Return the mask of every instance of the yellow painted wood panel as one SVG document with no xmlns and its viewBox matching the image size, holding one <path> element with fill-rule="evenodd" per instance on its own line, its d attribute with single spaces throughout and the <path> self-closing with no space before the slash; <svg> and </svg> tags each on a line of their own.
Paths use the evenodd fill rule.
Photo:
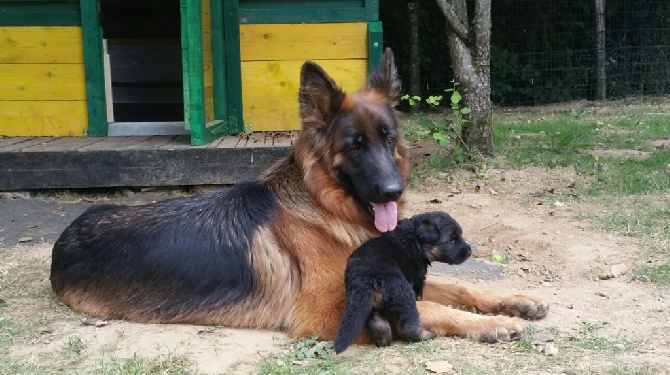
<svg viewBox="0 0 670 375">
<path fill-rule="evenodd" d="M 240 44 L 242 61 L 278 60 L 337 59 L 348 59 L 367 58 L 367 23 L 326 23 L 322 24 L 246 24 L 240 25 Z"/>
<path fill-rule="evenodd" d="M 87 126 L 87 108 L 86 101 L 0 101 L 0 135 L 7 136 L 83 136 Z"/>
<path fill-rule="evenodd" d="M 206 124 L 215 120 L 214 111 L 214 105 L 213 86 L 208 86 L 210 87 L 205 87 L 205 114 Z"/>
<path fill-rule="evenodd" d="M 241 62 L 242 76 L 243 115 L 245 123 L 251 124 L 254 131 L 287 130 L 300 130 L 300 124 L 298 112 L 298 97 L 300 69 L 305 60 L 295 60 L 293 61 L 269 61 Z M 356 91 L 364 84 L 367 72 L 367 59 L 353 59 L 351 60 L 316 60 L 316 62 L 328 72 L 338 85 L 348 92 Z"/>
<path fill-rule="evenodd" d="M 86 100 L 84 64 L 0 64 L 0 100 Z"/>
<path fill-rule="evenodd" d="M 43 27 L 23 26 L 21 27 L 0 27 L 0 64 L 17 63 L 84 64 L 81 27 Z"/>
</svg>

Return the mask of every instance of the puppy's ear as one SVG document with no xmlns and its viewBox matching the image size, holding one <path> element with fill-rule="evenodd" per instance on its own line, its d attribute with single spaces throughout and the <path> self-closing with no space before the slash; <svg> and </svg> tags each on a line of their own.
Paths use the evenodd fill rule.
<svg viewBox="0 0 670 375">
<path fill-rule="evenodd" d="M 421 219 L 417 224 L 416 228 L 416 232 L 420 242 L 427 244 L 434 244 L 438 242 L 440 235 L 438 228 L 438 224 L 434 220 L 428 219 Z"/>
<path fill-rule="evenodd" d="M 387 97 L 393 105 L 397 104 L 399 100 L 401 84 L 397 76 L 397 70 L 394 59 L 394 56 L 390 48 L 387 47 L 378 66 L 375 71 L 371 74 L 366 83 L 365 87 L 370 90 L 374 90 Z"/>
<path fill-rule="evenodd" d="M 303 126 L 320 126 L 329 124 L 340 108 L 344 99 L 345 94 L 320 66 L 310 61 L 306 61 L 303 65 L 301 69 L 299 99 L 300 109 L 300 115 L 302 120 Z"/>
</svg>

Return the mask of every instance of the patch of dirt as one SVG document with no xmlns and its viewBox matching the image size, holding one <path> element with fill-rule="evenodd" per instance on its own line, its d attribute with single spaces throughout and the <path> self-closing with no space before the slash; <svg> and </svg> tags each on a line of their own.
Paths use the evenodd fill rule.
<svg viewBox="0 0 670 375">
<path fill-rule="evenodd" d="M 578 350 L 573 354 L 576 367 L 588 362 L 589 371 L 615 365 L 652 365 L 658 368 L 670 368 L 670 302 L 668 290 L 630 281 L 628 276 L 601 281 L 597 276 L 615 264 L 624 263 L 631 269 L 640 254 L 633 238 L 596 231 L 591 223 L 575 220 L 585 211 L 594 209 L 571 192 L 576 184 L 584 183 L 586 177 L 578 175 L 568 168 L 548 170 L 539 168 L 522 171 L 488 170 L 484 181 L 475 182 L 456 176 L 416 188 L 408 193 L 407 216 L 425 211 L 446 210 L 463 226 L 465 238 L 484 253 L 495 250 L 507 254 L 503 279 L 438 277 L 499 292 L 521 293 L 543 298 L 552 305 L 548 317 L 532 324 L 539 330 L 554 329 L 558 337 L 566 337 L 582 328 L 585 322 L 601 324 L 600 335 L 633 343 L 633 348 L 623 354 L 611 357 Z M 6 306 L 0 308 L 1 319 L 20 321 L 30 318 L 38 321 L 23 326 L 27 331 L 48 325 L 54 332 L 46 334 L 28 332 L 4 348 L 0 336 L 0 352 L 13 360 L 39 364 L 52 362 L 64 372 L 83 371 L 96 367 L 103 360 L 111 357 L 130 358 L 136 353 L 146 358 L 163 354 L 184 355 L 202 373 L 256 373 L 257 363 L 269 353 L 281 351 L 286 335 L 274 332 L 180 325 L 152 325 L 113 321 L 102 327 L 82 325 L 83 316 L 75 313 L 55 301 L 49 287 L 48 273 L 51 248 L 47 243 L 35 246 L 0 247 L 0 298 L 6 301 Z M 495 361 L 502 355 L 499 347 L 455 339 L 444 339 L 434 344 L 459 348 L 464 356 L 460 361 Z M 72 337 L 78 337 L 84 345 L 78 359 L 68 365 L 59 365 Z M 382 349 L 371 349 L 366 352 L 383 353 Z"/>
<path fill-rule="evenodd" d="M 663 139 L 661 140 L 655 140 L 650 142 L 650 145 L 656 148 L 670 148 L 670 139 Z"/>
<path fill-rule="evenodd" d="M 594 149 L 587 152 L 592 155 L 597 155 L 601 157 L 609 157 L 630 158 L 640 160 L 649 158 L 651 154 L 648 152 L 636 150 L 628 149 Z"/>
</svg>

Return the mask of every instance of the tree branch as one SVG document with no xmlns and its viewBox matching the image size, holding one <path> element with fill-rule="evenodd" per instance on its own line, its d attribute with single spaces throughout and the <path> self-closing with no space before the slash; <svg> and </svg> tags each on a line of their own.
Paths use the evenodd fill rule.
<svg viewBox="0 0 670 375">
<path fill-rule="evenodd" d="M 448 25 L 453 32 L 467 45 L 471 45 L 468 28 L 464 23 L 463 24 L 455 12 L 452 6 L 445 0 L 436 0 L 447 20 Z"/>
<path fill-rule="evenodd" d="M 475 41 L 474 52 L 475 59 L 480 66 L 490 66 L 490 50 L 491 28 L 491 0 L 476 0 L 475 3 L 474 26 L 474 37 Z"/>
</svg>

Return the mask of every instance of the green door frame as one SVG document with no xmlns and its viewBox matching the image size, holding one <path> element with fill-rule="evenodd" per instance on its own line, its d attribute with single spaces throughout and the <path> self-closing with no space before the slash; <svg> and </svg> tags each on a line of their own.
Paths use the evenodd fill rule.
<svg viewBox="0 0 670 375">
<path fill-rule="evenodd" d="M 87 134 L 90 136 L 107 136 L 108 130 L 103 58 L 104 53 L 103 48 L 103 36 L 98 7 L 98 2 L 95 0 L 80 0 L 80 7 L 81 27 L 83 47 L 87 102 L 88 122 L 88 129 Z"/>
<path fill-rule="evenodd" d="M 241 67 L 239 59 L 239 24 L 236 20 L 237 10 L 237 1 L 223 0 L 210 0 L 213 75 L 214 83 L 214 107 L 215 121 L 206 124 L 205 115 L 205 96 L 202 35 L 202 12 L 200 0 L 180 0 L 182 43 L 182 57 L 184 104 L 184 114 L 186 126 L 191 131 L 191 145 L 201 145 L 206 144 L 221 136 L 240 132 L 243 128 L 241 100 Z"/>
</svg>

